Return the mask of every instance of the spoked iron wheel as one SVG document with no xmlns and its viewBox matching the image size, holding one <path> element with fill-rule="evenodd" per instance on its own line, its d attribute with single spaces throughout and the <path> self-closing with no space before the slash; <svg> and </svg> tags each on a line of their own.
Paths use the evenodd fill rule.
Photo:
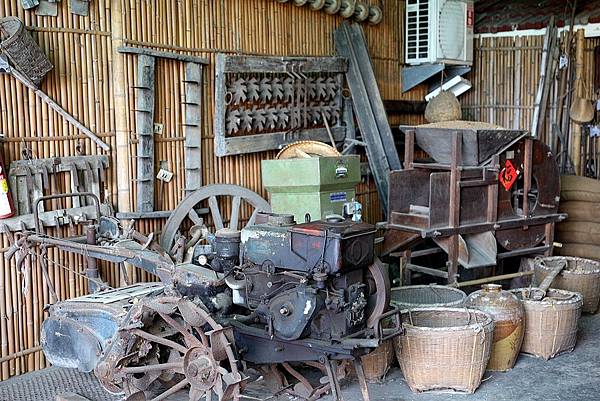
<svg viewBox="0 0 600 401">
<path fill-rule="evenodd" d="M 256 193 L 246 188 L 235 185 L 225 184 L 218 184 L 205 186 L 187 196 L 172 213 L 164 226 L 160 240 L 161 247 L 167 251 L 171 251 L 179 235 L 186 235 L 181 231 L 189 219 L 193 225 L 200 226 L 204 224 L 197 211 L 203 202 L 207 201 L 212 220 L 216 230 L 225 228 L 225 222 L 228 222 L 228 229 L 239 230 L 240 213 L 244 203 L 250 205 L 253 211 L 246 225 L 254 224 L 258 212 L 270 212 L 271 208 L 268 202 Z M 231 198 L 231 212 L 226 220 L 219 209 L 219 201 L 223 198 Z"/>
<path fill-rule="evenodd" d="M 127 401 L 162 401 L 175 394 L 184 391 L 188 394 L 188 401 L 211 400 L 225 401 L 230 400 L 238 400 L 244 380 L 243 375 L 239 372 L 232 344 L 233 336 L 230 328 L 224 328 L 213 319 L 207 312 L 190 300 L 175 297 L 159 296 L 141 301 L 132 308 L 128 319 L 118 333 L 103 362 L 96 368 L 95 373 L 104 387 L 110 392 L 125 395 Z"/>
</svg>

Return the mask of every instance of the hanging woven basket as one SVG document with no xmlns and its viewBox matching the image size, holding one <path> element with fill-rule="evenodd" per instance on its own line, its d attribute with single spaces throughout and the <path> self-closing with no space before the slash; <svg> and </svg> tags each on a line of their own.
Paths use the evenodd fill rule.
<svg viewBox="0 0 600 401">
<path fill-rule="evenodd" d="M 52 70 L 53 66 L 47 57 L 30 35 L 24 27 L 23 22 L 17 18 L 12 16 L 0 19 L 0 52 L 6 54 L 11 62 L 14 68 L 24 75 L 37 86 L 48 72 Z"/>
</svg>

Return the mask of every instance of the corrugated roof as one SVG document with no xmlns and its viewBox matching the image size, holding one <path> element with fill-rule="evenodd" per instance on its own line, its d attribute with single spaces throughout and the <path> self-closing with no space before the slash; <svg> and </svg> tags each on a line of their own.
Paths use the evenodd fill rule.
<svg viewBox="0 0 600 401">
<path fill-rule="evenodd" d="M 558 27 L 565 26 L 565 21 L 569 22 L 572 1 L 557 0 L 480 0 L 475 2 L 475 32 L 480 33 L 492 33 L 504 31 L 545 28 L 551 16 L 554 16 Z M 600 22 L 600 0 L 579 0 L 578 4 L 575 22 L 581 24 Z"/>
</svg>

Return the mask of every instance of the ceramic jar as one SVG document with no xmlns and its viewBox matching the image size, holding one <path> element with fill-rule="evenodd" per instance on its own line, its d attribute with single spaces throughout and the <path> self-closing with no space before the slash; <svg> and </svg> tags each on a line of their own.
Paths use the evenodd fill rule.
<svg viewBox="0 0 600 401">
<path fill-rule="evenodd" d="M 484 284 L 481 290 L 471 293 L 467 298 L 465 302 L 465 306 L 483 311 L 491 315 L 494 321 L 494 330 L 492 350 L 490 360 L 486 369 L 493 371 L 506 371 L 512 369 L 520 352 L 524 333 L 524 308 L 521 301 L 513 294 L 507 291 L 504 291 L 500 285 L 492 284 Z"/>
</svg>

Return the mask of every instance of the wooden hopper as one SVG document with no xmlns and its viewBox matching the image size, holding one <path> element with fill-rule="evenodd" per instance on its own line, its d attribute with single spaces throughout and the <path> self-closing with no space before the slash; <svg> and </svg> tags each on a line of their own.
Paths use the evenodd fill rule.
<svg viewBox="0 0 600 401">
<path fill-rule="evenodd" d="M 482 164 L 491 158 L 495 154 L 500 153 L 528 134 L 524 131 L 520 131 L 499 129 L 466 129 L 460 128 L 454 129 L 446 128 L 418 127 L 415 127 L 415 138 L 418 146 L 430 155 L 437 163 L 450 165 L 452 161 L 452 133 L 456 131 L 462 132 L 462 161 L 461 165 L 472 166 L 476 166 Z"/>
</svg>

